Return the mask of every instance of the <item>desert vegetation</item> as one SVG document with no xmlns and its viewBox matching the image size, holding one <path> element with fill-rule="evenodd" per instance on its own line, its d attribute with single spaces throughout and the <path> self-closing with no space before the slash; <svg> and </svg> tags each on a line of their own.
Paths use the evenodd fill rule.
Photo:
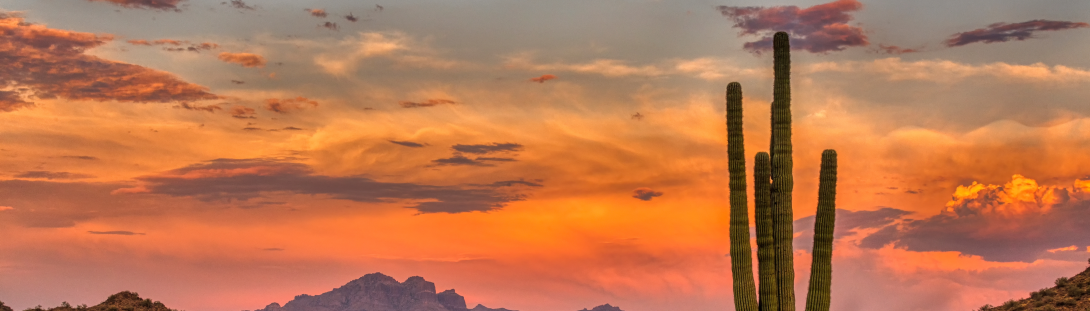
<svg viewBox="0 0 1090 311">
<path fill-rule="evenodd" d="M 755 156 L 754 177 L 755 217 L 758 251 L 759 290 L 754 284 L 750 245 L 744 143 L 742 124 L 742 92 L 740 83 L 732 82 L 727 86 L 727 112 L 730 203 L 731 207 L 730 235 L 731 245 L 730 249 L 735 307 L 739 311 L 795 311 L 792 229 L 793 154 L 791 139 L 790 47 L 788 33 L 779 32 L 774 35 L 774 89 L 771 120 L 772 135 L 769 153 L 761 152 Z M 828 311 L 830 306 L 831 289 L 831 259 L 835 212 L 835 199 L 837 155 L 834 149 L 822 152 L 811 278 L 806 307 L 806 311 Z"/>
</svg>

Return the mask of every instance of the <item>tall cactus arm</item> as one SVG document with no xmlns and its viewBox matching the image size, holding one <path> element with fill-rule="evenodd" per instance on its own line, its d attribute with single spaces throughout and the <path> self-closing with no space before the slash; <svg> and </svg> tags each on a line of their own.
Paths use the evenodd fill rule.
<svg viewBox="0 0 1090 311">
<path fill-rule="evenodd" d="M 837 151 L 829 149 L 823 152 L 821 161 L 818 202 L 814 231 L 813 257 L 809 290 L 807 298 L 806 311 L 830 311 L 831 286 L 831 268 L 832 246 L 834 235 L 836 187 L 837 177 Z"/>
<path fill-rule="evenodd" d="M 779 311 L 795 311 L 793 256 L 793 225 L 792 199 L 793 183 L 792 171 L 793 167 L 792 156 L 790 97 L 790 68 L 789 39 L 787 33 L 779 32 L 774 35 L 773 43 L 774 49 L 774 99 L 772 108 L 775 122 L 772 126 L 774 144 L 771 162 L 771 204 L 773 211 L 773 219 L 776 259 L 776 266 L 779 306 Z"/>
<path fill-rule="evenodd" d="M 728 160 L 730 200 L 730 249 L 735 307 L 739 311 L 757 311 L 757 302 L 753 277 L 749 231 L 748 211 L 743 132 L 742 125 L 742 98 L 741 85 L 735 81 L 728 85 L 727 93 Z"/>
<path fill-rule="evenodd" d="M 779 305 L 777 291 L 775 258 L 772 217 L 772 212 L 769 200 L 770 180 L 770 155 L 765 152 L 760 152 L 755 156 L 754 179 L 754 190 L 755 216 L 758 252 L 759 295 L 760 299 L 759 303 L 760 311 L 778 311 Z"/>
</svg>

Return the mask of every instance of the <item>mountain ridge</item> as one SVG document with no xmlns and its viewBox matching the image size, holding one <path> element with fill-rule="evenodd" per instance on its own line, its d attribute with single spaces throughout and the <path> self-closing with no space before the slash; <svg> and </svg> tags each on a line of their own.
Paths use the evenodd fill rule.
<svg viewBox="0 0 1090 311">
<path fill-rule="evenodd" d="M 401 283 L 392 277 L 376 272 L 351 281 L 342 286 L 318 295 L 301 294 L 283 305 L 275 302 L 255 311 L 516 311 L 503 308 L 489 308 L 479 304 L 470 310 L 467 306 L 464 297 L 458 294 L 452 289 L 437 293 L 435 285 L 419 276 L 410 277 Z"/>
</svg>

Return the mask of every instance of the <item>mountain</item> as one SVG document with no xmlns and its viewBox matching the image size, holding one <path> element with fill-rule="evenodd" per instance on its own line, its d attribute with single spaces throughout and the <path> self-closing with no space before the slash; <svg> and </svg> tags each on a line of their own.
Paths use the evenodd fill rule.
<svg viewBox="0 0 1090 311">
<path fill-rule="evenodd" d="M 624 311 L 619 308 L 620 307 L 612 306 L 607 303 L 608 304 L 601 305 L 589 310 L 585 308 L 578 311 Z"/>
<path fill-rule="evenodd" d="M 137 293 L 126 291 L 109 296 L 106 301 L 98 305 L 90 307 L 82 306 L 74 307 L 65 302 L 61 306 L 47 309 L 44 309 L 40 306 L 34 308 L 30 308 L 24 311 L 115 311 L 119 310 L 134 311 L 177 311 L 168 308 L 160 302 L 149 299 L 142 299 Z M 12 309 L 0 302 L 0 311 L 12 311 Z"/>
<path fill-rule="evenodd" d="M 1081 311 L 1090 310 L 1090 267 L 1088 269 L 1070 278 L 1062 277 L 1055 281 L 1055 286 L 1047 288 L 1031 293 L 1030 297 L 1019 300 L 1010 300 L 999 306 L 984 305 L 977 310 L 982 311 L 1029 311 L 1033 310 L 1066 311 Z"/>
<path fill-rule="evenodd" d="M 299 295 L 282 306 L 274 302 L 264 308 L 253 311 L 515 311 L 501 308 L 493 309 L 479 304 L 471 309 L 467 308 L 464 297 L 456 293 L 453 289 L 437 293 L 435 285 L 418 276 L 411 277 L 402 283 L 391 277 L 378 273 L 371 273 L 325 293 L 315 296 L 305 294 Z"/>
</svg>

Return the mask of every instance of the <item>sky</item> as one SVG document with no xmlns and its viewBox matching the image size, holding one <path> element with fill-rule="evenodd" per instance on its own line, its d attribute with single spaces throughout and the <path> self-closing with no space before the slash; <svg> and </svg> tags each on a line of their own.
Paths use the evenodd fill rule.
<svg viewBox="0 0 1090 311">
<path fill-rule="evenodd" d="M 376 271 L 401 280 L 417 275 L 465 296 L 468 303 L 526 311 L 578 310 L 608 303 L 629 311 L 724 310 L 733 308 L 729 257 L 725 103 L 725 85 L 736 80 L 743 86 L 745 145 L 752 186 L 752 155 L 768 149 L 772 67 L 769 39 L 776 30 L 791 34 L 796 292 L 805 298 L 821 150 L 836 149 L 839 155 L 836 237 L 833 256 L 833 310 L 966 310 L 1021 297 L 1086 268 L 1090 248 L 1090 142 L 1090 2 L 1078 0 L 863 1 L 445 0 L 358 1 L 216 0 L 5 0 L 0 6 L 0 301 L 19 310 L 37 305 L 96 304 L 125 289 L 183 310 L 253 310 L 303 294 L 319 294 Z"/>
</svg>

